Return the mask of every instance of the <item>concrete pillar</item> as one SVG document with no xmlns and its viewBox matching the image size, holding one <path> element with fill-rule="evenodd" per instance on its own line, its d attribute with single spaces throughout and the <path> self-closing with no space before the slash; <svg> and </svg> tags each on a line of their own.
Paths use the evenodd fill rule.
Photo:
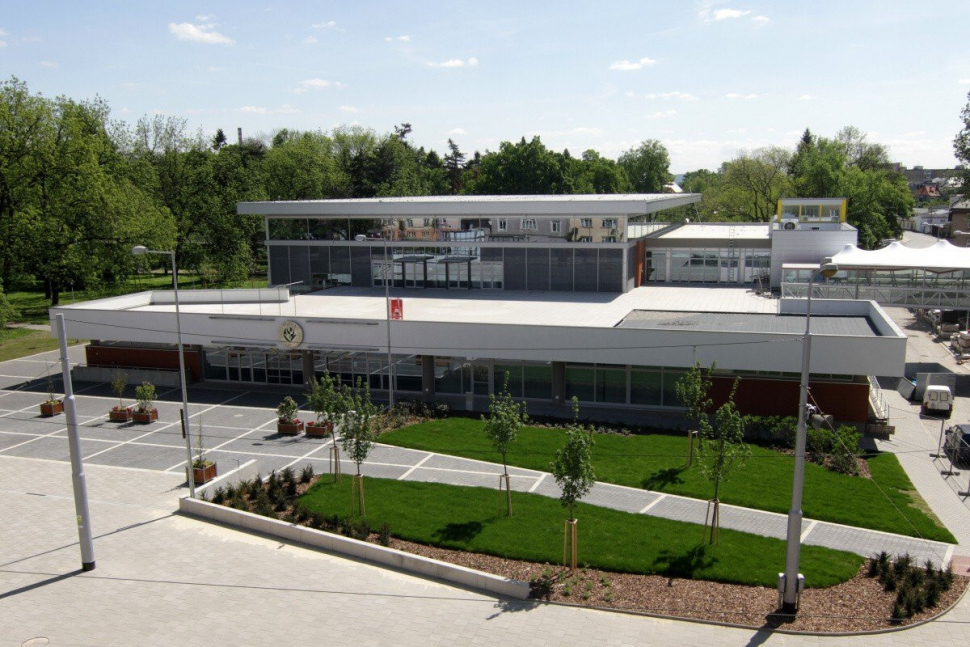
<svg viewBox="0 0 970 647">
<path fill-rule="evenodd" d="M 423 394 L 426 399 L 433 399 L 435 392 L 435 377 L 434 370 L 435 356 L 431 355 L 421 355 L 422 367 L 422 390 Z"/>
<path fill-rule="evenodd" d="M 553 403 L 558 404 L 563 404 L 566 402 L 565 395 L 565 362 L 552 362 L 552 379 Z"/>
<path fill-rule="evenodd" d="M 305 384 L 309 384 L 311 378 L 315 376 L 314 355 L 313 351 L 305 350 L 301 351 L 302 369 Z"/>
</svg>

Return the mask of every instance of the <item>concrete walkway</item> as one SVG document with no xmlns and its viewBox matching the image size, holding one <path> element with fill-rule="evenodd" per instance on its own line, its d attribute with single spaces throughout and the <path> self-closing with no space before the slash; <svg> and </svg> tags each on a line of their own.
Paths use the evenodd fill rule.
<svg viewBox="0 0 970 647">
<path fill-rule="evenodd" d="M 550 605 L 507 601 L 175 515 L 180 479 L 173 474 L 102 466 L 88 467 L 97 570 L 80 574 L 69 465 L 59 462 L 0 456 L 0 502 L 5 516 L 0 528 L 0 647 L 44 644 L 81 647 L 146 646 L 165 647 L 203 642 L 213 645 L 275 646 L 282 644 L 379 645 L 450 647 L 457 645 L 648 647 L 652 645 L 856 645 L 868 647 L 926 644 L 964 646 L 970 615 L 970 598 L 964 598 L 955 609 L 936 622 L 909 630 L 862 637 L 802 637 Z"/>
</svg>

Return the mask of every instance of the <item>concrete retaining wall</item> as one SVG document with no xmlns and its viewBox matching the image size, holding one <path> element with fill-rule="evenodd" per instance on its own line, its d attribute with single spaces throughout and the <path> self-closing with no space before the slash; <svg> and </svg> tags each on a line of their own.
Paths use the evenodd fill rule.
<svg viewBox="0 0 970 647">
<path fill-rule="evenodd" d="M 259 472 L 257 459 L 251 459 L 238 467 L 225 473 L 197 488 L 197 492 L 205 492 L 207 495 L 220 487 L 225 487 L 231 484 L 237 484 L 243 481 L 250 481 L 257 476 Z"/>
<path fill-rule="evenodd" d="M 144 381 L 148 381 L 157 386 L 176 387 L 180 385 L 179 371 L 146 369 L 105 367 L 79 365 L 72 368 L 72 378 L 77 381 L 100 382 L 110 383 L 118 370 L 122 370 L 126 375 L 129 384 L 139 384 Z"/>
<path fill-rule="evenodd" d="M 498 576 L 338 535 L 277 520 L 205 501 L 184 497 L 179 502 L 180 513 L 225 524 L 378 564 L 389 566 L 400 570 L 486 592 L 518 599 L 527 599 L 530 591 L 528 583 Z"/>
</svg>

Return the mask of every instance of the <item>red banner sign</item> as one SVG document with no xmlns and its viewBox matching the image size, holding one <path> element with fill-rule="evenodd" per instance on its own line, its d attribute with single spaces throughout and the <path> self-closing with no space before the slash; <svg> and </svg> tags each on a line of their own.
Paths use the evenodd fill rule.
<svg viewBox="0 0 970 647">
<path fill-rule="evenodd" d="M 399 298 L 394 298 L 390 300 L 391 318 L 395 320 L 403 320 L 403 299 Z"/>
</svg>

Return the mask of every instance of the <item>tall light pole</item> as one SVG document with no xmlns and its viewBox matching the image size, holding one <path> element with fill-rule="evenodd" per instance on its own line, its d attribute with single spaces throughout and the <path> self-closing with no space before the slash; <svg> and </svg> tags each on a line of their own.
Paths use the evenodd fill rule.
<svg viewBox="0 0 970 647">
<path fill-rule="evenodd" d="M 791 507 L 788 515 L 786 559 L 782 610 L 787 613 L 796 613 L 799 593 L 798 571 L 799 566 L 802 518 L 802 496 L 804 483 L 807 409 L 810 371 L 811 335 L 810 329 L 811 317 L 811 302 L 814 278 L 818 273 L 828 279 L 838 273 L 838 266 L 826 259 L 830 262 L 823 262 L 817 270 L 813 270 L 809 278 L 809 282 L 806 309 L 806 328 L 803 338 L 803 349 L 798 417 L 795 445 L 795 457 Z"/>
<path fill-rule="evenodd" d="M 393 273 L 393 259 L 388 256 L 388 247 L 387 238 L 393 224 L 393 220 L 388 220 L 387 233 L 385 229 L 385 221 L 381 218 L 381 237 L 383 241 L 384 261 L 382 274 L 385 294 L 386 326 L 386 341 L 388 368 L 388 378 L 389 410 L 394 408 L 394 384 L 395 370 L 391 348 L 391 334 L 390 330 L 391 320 L 391 305 L 389 293 L 389 281 Z M 354 239 L 361 243 L 367 239 L 365 235 L 357 235 Z"/>
<path fill-rule="evenodd" d="M 182 431 L 185 442 L 187 460 L 186 469 L 190 497 L 195 499 L 195 487 L 194 474 L 192 464 L 191 429 L 189 425 L 189 413 L 185 369 L 185 361 L 180 322 L 180 308 L 176 260 L 174 251 L 149 250 L 144 246 L 139 246 L 132 247 L 132 254 L 137 255 L 149 254 L 170 255 L 171 261 L 176 317 L 177 342 L 179 357 L 179 366 L 182 400 L 183 407 L 181 411 Z"/>
</svg>

